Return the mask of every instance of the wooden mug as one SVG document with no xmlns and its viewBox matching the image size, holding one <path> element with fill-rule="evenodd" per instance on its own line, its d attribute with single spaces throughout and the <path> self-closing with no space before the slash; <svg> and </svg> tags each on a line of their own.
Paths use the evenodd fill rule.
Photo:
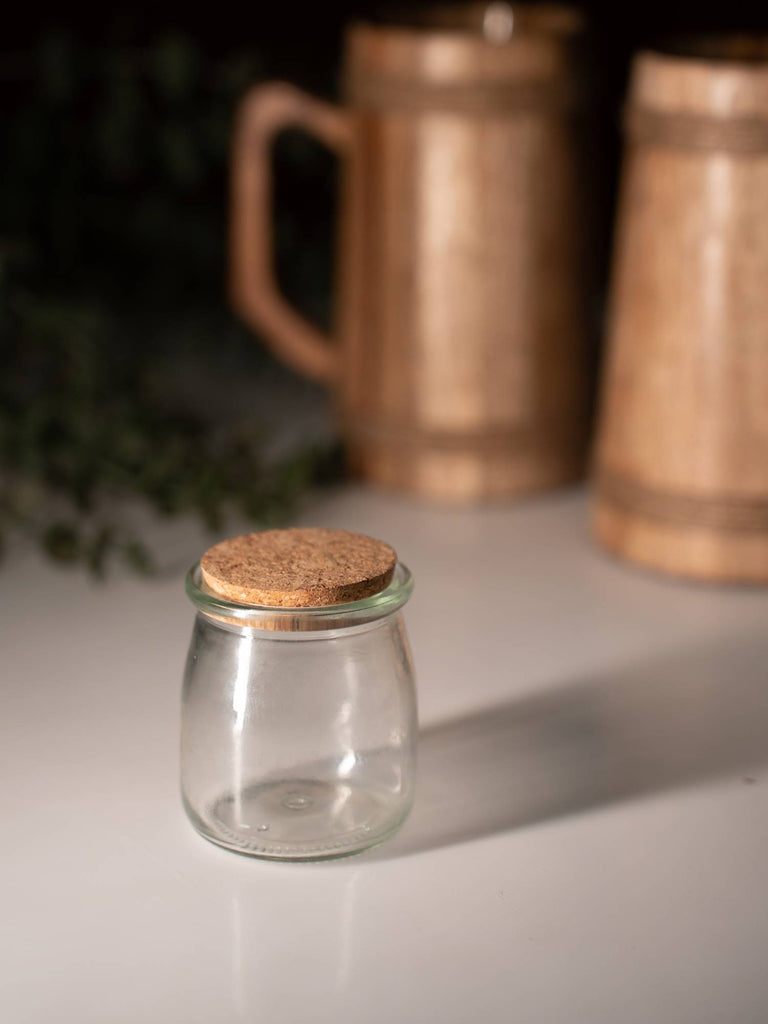
<svg viewBox="0 0 768 1024">
<path fill-rule="evenodd" d="M 333 386 L 339 423 L 353 469 L 371 481 L 443 500 L 494 498 L 563 483 L 581 475 L 586 447 L 588 394 L 582 205 L 584 191 L 576 160 L 579 133 L 573 124 L 579 89 L 577 55 L 580 17 L 568 8 L 491 3 L 431 12 L 421 26 L 354 26 L 347 35 L 343 109 L 318 100 L 279 82 L 255 87 L 242 102 L 234 139 L 231 228 L 231 295 L 234 306 L 289 365 Z M 302 319 L 281 297 L 275 283 L 270 229 L 270 149 L 277 131 L 289 126 L 303 128 L 339 153 L 342 167 L 339 292 L 334 337 L 327 337 Z"/>
<path fill-rule="evenodd" d="M 680 54 L 644 52 L 635 59 L 626 118 L 627 148 L 615 250 L 608 351 L 595 456 L 595 531 L 602 544 L 631 560 L 657 569 L 711 580 L 768 581 L 768 39 L 705 41 Z"/>
</svg>

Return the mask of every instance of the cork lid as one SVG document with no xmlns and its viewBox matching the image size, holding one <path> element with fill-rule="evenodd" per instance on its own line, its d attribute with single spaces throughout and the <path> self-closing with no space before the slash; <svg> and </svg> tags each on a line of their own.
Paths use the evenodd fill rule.
<svg viewBox="0 0 768 1024">
<path fill-rule="evenodd" d="M 209 549 L 203 556 L 200 565 L 203 581 L 211 591 L 230 600 L 251 605 L 304 608 L 331 606 L 361 600 L 385 589 L 391 582 L 397 561 L 396 553 L 391 546 L 365 535 L 341 530 L 307 528 L 276 530 L 246 534 L 226 540 Z"/>
</svg>

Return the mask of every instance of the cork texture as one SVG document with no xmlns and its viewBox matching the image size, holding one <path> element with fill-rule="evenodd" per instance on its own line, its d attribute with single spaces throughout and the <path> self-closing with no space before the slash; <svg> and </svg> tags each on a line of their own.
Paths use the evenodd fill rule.
<svg viewBox="0 0 768 1024">
<path fill-rule="evenodd" d="M 385 543 L 364 535 L 346 531 L 317 528 L 266 531 L 242 535 L 224 541 L 209 549 L 201 560 L 202 577 L 206 585 L 217 594 L 235 602 L 272 607 L 317 607 L 347 603 L 371 596 L 386 588 L 392 579 L 397 559 L 394 549 Z"/>
</svg>

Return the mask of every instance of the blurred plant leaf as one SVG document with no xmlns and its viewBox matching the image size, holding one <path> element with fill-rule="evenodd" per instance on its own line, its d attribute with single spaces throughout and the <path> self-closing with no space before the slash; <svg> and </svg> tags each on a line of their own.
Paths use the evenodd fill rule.
<svg viewBox="0 0 768 1024">
<path fill-rule="evenodd" d="M 42 541 L 45 550 L 55 561 L 68 562 L 76 561 L 80 555 L 81 545 L 79 531 L 72 523 L 56 522 L 46 528 L 43 534 Z"/>
<path fill-rule="evenodd" d="M 150 575 L 154 570 L 154 564 L 148 549 L 138 541 L 131 541 L 126 544 L 123 549 L 123 553 L 126 564 L 139 575 Z"/>
</svg>

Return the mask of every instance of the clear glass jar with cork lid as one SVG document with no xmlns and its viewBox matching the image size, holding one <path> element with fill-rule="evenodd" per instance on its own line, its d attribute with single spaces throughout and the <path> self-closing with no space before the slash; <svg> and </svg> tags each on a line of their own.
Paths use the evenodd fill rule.
<svg viewBox="0 0 768 1024">
<path fill-rule="evenodd" d="M 243 535 L 214 546 L 189 572 L 185 588 L 197 612 L 184 678 L 182 714 L 181 782 L 184 805 L 195 828 L 208 839 L 227 848 L 260 857 L 291 860 L 329 858 L 354 853 L 382 842 L 402 824 L 412 804 L 416 763 L 417 717 L 413 670 L 401 610 L 412 593 L 412 576 L 389 545 L 357 533 L 323 529 L 290 529 Z"/>
</svg>

